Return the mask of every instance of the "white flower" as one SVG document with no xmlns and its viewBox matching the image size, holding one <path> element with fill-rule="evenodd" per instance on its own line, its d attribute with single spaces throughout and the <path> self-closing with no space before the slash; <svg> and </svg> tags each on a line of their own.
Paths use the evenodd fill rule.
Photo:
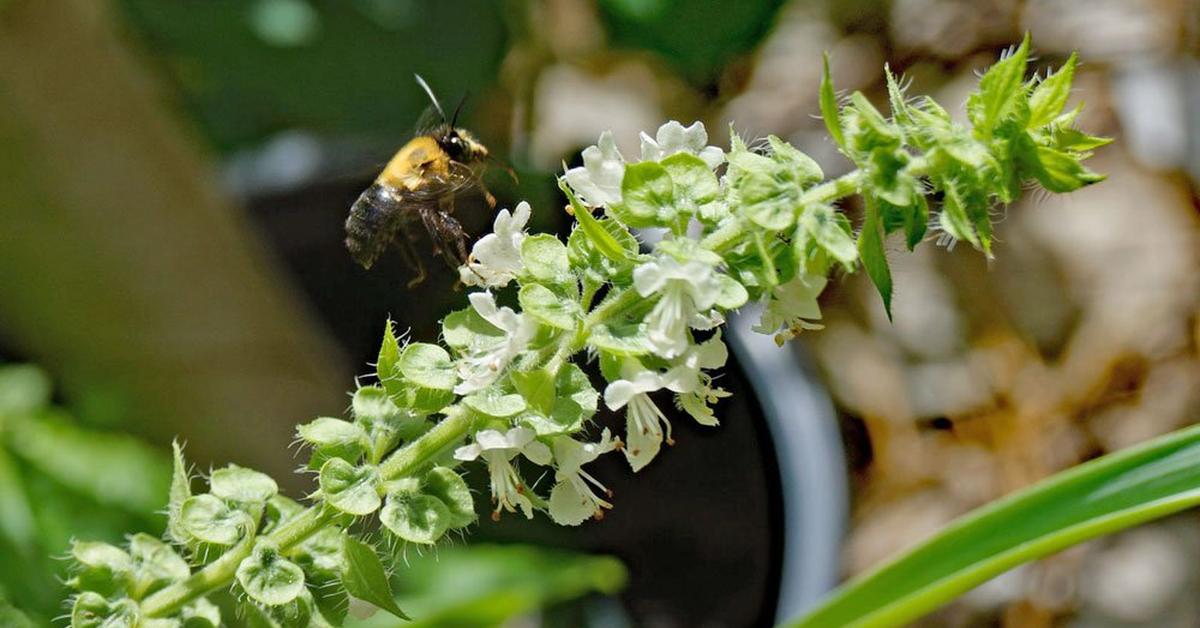
<svg viewBox="0 0 1200 628">
<path fill-rule="evenodd" d="M 772 292 L 758 324 L 753 330 L 765 334 L 776 333 L 775 340 L 779 345 L 807 329 L 822 329 L 822 325 L 810 321 L 820 320 L 822 316 L 817 299 L 827 283 L 827 278 L 819 275 L 799 274 L 790 281 L 775 288 Z"/>
<path fill-rule="evenodd" d="M 649 393 L 665 388 L 678 392 L 685 392 L 690 385 L 687 373 L 674 370 L 663 373 L 647 370 L 641 370 L 633 374 L 626 374 L 628 379 L 620 379 L 609 384 L 604 391 L 605 404 L 612 410 L 618 410 L 626 406 L 626 445 L 623 451 L 633 470 L 638 471 L 652 460 L 660 449 L 664 438 L 668 444 L 674 444 L 671 435 L 671 425 L 662 412 L 649 397 Z"/>
<path fill-rule="evenodd" d="M 493 295 L 486 291 L 469 293 L 468 298 L 473 309 L 485 320 L 505 333 L 499 336 L 476 335 L 465 356 L 458 361 L 457 368 L 461 381 L 454 389 L 455 394 L 464 395 L 481 390 L 495 382 L 512 359 L 525 349 L 536 331 L 536 323 L 507 307 L 498 308 Z"/>
<path fill-rule="evenodd" d="M 660 298 L 645 320 L 647 327 L 647 338 L 652 349 L 661 357 L 672 358 L 681 355 L 688 346 L 687 327 L 692 326 L 698 328 L 710 328 L 712 324 L 711 310 L 720 294 L 720 284 L 713 269 L 710 265 L 694 260 L 681 264 L 672 257 L 664 256 L 643 264 L 634 270 L 633 277 L 635 290 L 644 297 L 660 293 Z"/>
<path fill-rule="evenodd" d="M 641 133 L 641 149 L 643 161 L 657 161 L 679 152 L 687 152 L 698 156 L 711 168 L 715 168 L 725 161 L 724 151 L 719 147 L 707 145 L 708 137 L 704 125 L 698 121 L 685 128 L 680 122 L 672 120 L 659 128 L 655 138 L 651 138 L 646 132 Z"/>
<path fill-rule="evenodd" d="M 585 464 L 592 462 L 600 455 L 619 447 L 620 442 L 611 438 L 607 427 L 603 431 L 599 443 L 581 443 L 568 436 L 558 436 L 553 442 L 554 458 L 557 466 L 556 475 L 557 483 L 551 492 L 549 500 L 549 513 L 553 520 L 561 525 L 578 525 L 590 517 L 602 518 L 604 509 L 611 509 L 611 504 L 593 493 L 592 485 L 604 492 L 607 497 L 611 497 L 611 491 L 580 467 Z"/>
<path fill-rule="evenodd" d="M 459 268 L 460 278 L 465 285 L 494 288 L 507 285 L 522 270 L 521 245 L 526 235 L 524 231 L 532 210 L 527 202 L 521 201 L 511 213 L 507 210 L 501 210 L 495 218 L 493 232 L 482 237 L 474 245 L 467 263 Z"/>
<path fill-rule="evenodd" d="M 457 448 L 453 455 L 456 460 L 471 461 L 483 456 L 488 465 L 492 496 L 495 506 L 492 517 L 497 520 L 502 509 L 513 513 L 519 507 L 527 518 L 532 518 L 533 504 L 526 492 L 528 490 L 512 464 L 514 458 L 520 454 L 538 465 L 550 464 L 552 456 L 549 447 L 535 438 L 535 431 L 525 427 L 515 427 L 504 433 L 494 430 L 482 430 L 475 435 L 475 443 Z"/>
<path fill-rule="evenodd" d="M 625 161 L 615 145 L 611 131 L 605 131 L 600 135 L 597 145 L 590 146 L 582 152 L 583 166 L 569 169 L 564 175 L 566 182 L 585 203 L 592 206 L 609 206 L 622 200 L 621 185 L 625 169 Z"/>
<path fill-rule="evenodd" d="M 713 338 L 699 345 L 690 347 L 671 370 L 675 372 L 672 378 L 682 383 L 676 397 L 678 405 L 702 425 L 715 426 L 718 422 L 710 406 L 721 398 L 730 396 L 729 392 L 712 386 L 712 377 L 702 369 L 715 369 L 724 366 L 728 358 L 728 351 L 719 334 Z"/>
</svg>

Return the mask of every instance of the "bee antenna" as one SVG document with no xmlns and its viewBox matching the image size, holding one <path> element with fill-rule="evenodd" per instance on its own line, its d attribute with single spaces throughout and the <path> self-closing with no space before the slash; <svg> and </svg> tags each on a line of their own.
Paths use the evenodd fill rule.
<svg viewBox="0 0 1200 628">
<path fill-rule="evenodd" d="M 463 95 L 455 109 L 452 118 L 450 122 L 450 127 L 454 128 L 462 108 L 469 94 L 469 92 Z"/>
<path fill-rule="evenodd" d="M 418 83 L 425 91 L 444 122 L 446 121 L 446 116 L 441 105 L 433 91 L 425 80 L 418 74 L 414 74 L 414 77 Z"/>
</svg>

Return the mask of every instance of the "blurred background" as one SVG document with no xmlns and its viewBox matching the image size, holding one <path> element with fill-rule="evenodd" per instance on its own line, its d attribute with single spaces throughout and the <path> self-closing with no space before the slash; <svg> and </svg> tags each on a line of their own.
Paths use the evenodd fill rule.
<svg viewBox="0 0 1200 628">
<path fill-rule="evenodd" d="M 770 395 L 746 350 L 724 382 L 736 393 L 718 409 L 724 425 L 715 430 L 675 421 L 680 444 L 633 480 L 622 460 L 601 461 L 597 473 L 616 493 L 616 509 L 603 521 L 572 530 L 511 519 L 481 523 L 469 539 L 397 572 L 404 607 L 430 625 L 751 626 L 803 604 L 784 576 L 802 567 L 821 583 L 860 573 L 968 510 L 1066 467 L 1188 424 L 1200 408 L 1200 234 L 1196 198 L 1200 167 L 1200 3 L 1194 0 L 455 0 L 0 0 L 0 362 L 0 502 L 0 621 L 14 605 L 41 626 L 60 613 L 62 555 L 71 537 L 114 540 L 133 530 L 161 531 L 170 439 L 179 435 L 202 470 L 231 461 L 269 471 L 295 496 L 310 486 L 287 446 L 297 423 L 345 411 L 355 375 L 366 373 L 389 314 L 416 339 L 436 338 L 439 317 L 464 301 L 451 270 L 431 261 L 427 281 L 407 291 L 408 269 L 392 254 L 366 273 L 344 252 L 342 225 L 348 206 L 410 133 L 427 100 L 411 78 L 420 72 L 446 103 L 467 96 L 462 123 L 515 169 L 516 182 L 498 169 L 487 179 L 502 208 L 528 198 L 537 230 L 568 232 L 553 175 L 609 128 L 626 155 L 637 155 L 637 133 L 671 119 L 704 121 L 720 145 L 732 124 L 744 137 L 778 133 L 817 159 L 831 177 L 848 169 L 816 117 L 821 51 L 830 51 L 835 85 L 882 101 L 885 63 L 958 115 L 979 71 L 1028 30 L 1043 70 L 1080 51 L 1074 100 L 1087 103 L 1081 126 L 1118 139 L 1093 159 L 1109 181 L 1065 197 L 1032 194 L 1001 212 L 994 263 L 966 247 L 923 246 L 915 255 L 892 243 L 895 321 L 889 322 L 865 276 L 832 281 L 822 300 L 827 327 L 784 348 L 798 385 L 834 400 L 836 415 L 807 417 L 838 429 L 807 446 L 837 453 L 804 473 L 811 484 L 851 488 L 848 518 L 835 494 L 823 502 L 790 491 L 795 463 L 778 443 L 788 427 L 763 420 Z M 1200 611 L 1200 519 L 1186 514 L 1071 550 L 1002 576 L 920 623 L 926 626 L 1196 626 Z M 825 560 L 795 553 L 794 500 L 838 527 Z M 459 198 L 458 214 L 473 235 L 486 231 L 491 216 L 478 194 Z"/>
</svg>

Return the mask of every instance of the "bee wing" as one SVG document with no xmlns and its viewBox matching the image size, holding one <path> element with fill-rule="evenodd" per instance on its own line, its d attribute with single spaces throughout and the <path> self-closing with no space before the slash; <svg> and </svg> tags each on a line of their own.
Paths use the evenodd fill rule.
<svg viewBox="0 0 1200 628">
<path fill-rule="evenodd" d="M 480 177 L 479 173 L 465 164 L 455 161 L 450 161 L 446 174 L 427 175 L 423 183 L 417 189 L 406 192 L 405 196 L 413 200 L 426 201 L 437 200 L 478 184 Z"/>
</svg>

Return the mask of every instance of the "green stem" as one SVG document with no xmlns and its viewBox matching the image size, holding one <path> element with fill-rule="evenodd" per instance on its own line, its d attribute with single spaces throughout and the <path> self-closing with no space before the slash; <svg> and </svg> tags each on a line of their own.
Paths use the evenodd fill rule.
<svg viewBox="0 0 1200 628">
<path fill-rule="evenodd" d="M 423 435 L 390 455 L 380 466 L 380 475 L 384 481 L 391 481 L 414 473 L 448 447 L 456 443 L 468 433 L 474 421 L 474 415 L 470 412 L 462 410 L 448 416 Z"/>
</svg>

